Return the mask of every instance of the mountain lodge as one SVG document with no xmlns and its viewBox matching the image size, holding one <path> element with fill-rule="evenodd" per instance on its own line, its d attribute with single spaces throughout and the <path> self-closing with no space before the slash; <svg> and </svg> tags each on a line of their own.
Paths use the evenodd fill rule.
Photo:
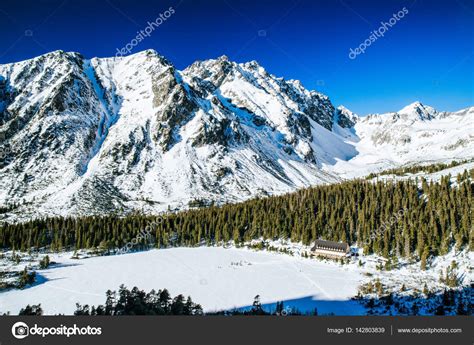
<svg viewBox="0 0 474 345">
<path fill-rule="evenodd" d="M 346 256 L 350 251 L 350 246 L 346 243 L 330 241 L 322 240 L 316 240 L 314 245 L 311 249 L 311 256 L 320 256 L 335 259 L 341 258 Z"/>
</svg>

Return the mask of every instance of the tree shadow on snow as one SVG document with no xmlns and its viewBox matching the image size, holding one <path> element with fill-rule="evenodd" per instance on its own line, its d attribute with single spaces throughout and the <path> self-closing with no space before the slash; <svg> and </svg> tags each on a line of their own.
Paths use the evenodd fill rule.
<svg viewBox="0 0 474 345">
<path fill-rule="evenodd" d="M 337 316 L 382 315 L 388 316 L 393 315 L 403 316 L 422 315 L 474 315 L 473 301 L 471 297 L 474 292 L 474 286 L 471 285 L 463 288 L 449 289 L 436 293 L 430 293 L 426 295 L 419 293 L 392 293 L 373 298 L 365 297 L 346 300 L 321 300 L 314 296 L 309 296 L 260 304 L 258 296 L 253 303 L 246 306 L 210 313 L 218 315 L 302 315 L 333 315 Z"/>
</svg>

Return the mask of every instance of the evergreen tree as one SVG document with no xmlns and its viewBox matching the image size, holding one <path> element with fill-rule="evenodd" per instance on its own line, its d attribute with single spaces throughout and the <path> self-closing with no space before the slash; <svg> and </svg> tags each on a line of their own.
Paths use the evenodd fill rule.
<svg viewBox="0 0 474 345">
<path fill-rule="evenodd" d="M 458 175 L 458 184 L 452 185 L 448 177 L 443 177 L 437 182 L 422 181 L 421 186 L 415 181 L 377 181 L 355 180 L 331 185 L 317 186 L 286 195 L 259 198 L 236 204 L 229 204 L 167 214 L 161 217 L 162 221 L 151 229 L 149 238 L 141 240 L 133 249 L 147 249 L 149 242 L 158 248 L 173 246 L 195 246 L 204 241 L 209 245 L 231 240 L 237 243 L 259 238 L 268 239 L 286 238 L 307 244 L 319 238 L 336 241 L 347 241 L 350 245 L 355 243 L 364 248 L 364 253 L 375 253 L 393 259 L 400 255 L 412 259 L 422 260 L 422 267 L 426 267 L 429 257 L 447 253 L 454 245 L 457 250 L 474 247 L 474 224 L 472 216 L 474 187 L 471 170 Z M 102 253 L 124 246 L 136 238 L 149 224 L 156 223 L 156 217 L 136 213 L 123 217 L 114 216 L 60 217 L 37 219 L 23 223 L 0 223 L 0 246 L 5 250 L 16 250 L 25 251 L 45 248 L 51 251 L 89 249 Z"/>
<path fill-rule="evenodd" d="M 19 315 L 38 316 L 39 316 L 43 315 L 43 311 L 41 307 L 41 304 L 35 305 L 31 305 L 30 307 L 29 303 L 25 308 L 23 308 L 19 311 Z"/>
</svg>

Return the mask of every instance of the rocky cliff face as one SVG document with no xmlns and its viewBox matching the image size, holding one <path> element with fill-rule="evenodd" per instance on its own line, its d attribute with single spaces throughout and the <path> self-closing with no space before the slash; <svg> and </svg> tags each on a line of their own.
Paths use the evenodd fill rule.
<svg viewBox="0 0 474 345">
<path fill-rule="evenodd" d="M 1 162 L 0 203 L 5 204 L 21 204 L 16 213 L 26 216 L 64 214 L 87 214 L 141 210 L 153 212 L 171 207 L 185 207 L 199 199 L 205 203 L 236 201 L 259 195 L 287 192 L 311 184 L 337 181 L 337 177 L 322 171 L 312 146 L 312 126 L 319 125 L 331 131 L 334 109 L 327 97 L 304 89 L 299 82 L 282 80 L 269 74 L 255 62 L 240 64 L 229 61 L 226 57 L 196 63 L 179 72 L 168 60 L 150 50 L 124 58 L 87 59 L 76 53 L 54 52 L 26 61 L 0 66 L 0 136 L 5 155 Z"/>
<path fill-rule="evenodd" d="M 387 144 L 402 148 L 409 140 L 406 127 L 407 122 L 432 123 L 453 117 L 420 104 L 391 115 L 377 115 L 361 118 L 341 106 L 336 110 L 326 95 L 307 90 L 297 81 L 275 77 L 254 61 L 240 64 L 231 61 L 225 56 L 212 60 L 198 61 L 181 72 L 155 51 L 149 50 L 128 57 L 86 59 L 78 53 L 53 52 L 30 60 L 0 66 L 0 142 L 3 153 L 0 160 L 0 205 L 16 205 L 15 209 L 0 216 L 7 220 L 24 219 L 37 216 L 117 213 L 122 214 L 133 211 L 154 212 L 197 205 L 238 201 L 261 195 L 284 193 L 306 186 L 339 181 L 336 162 L 351 160 L 358 156 L 357 143 L 368 139 L 373 146 Z M 472 147 L 472 138 L 460 134 L 458 146 Z M 472 110 L 466 110 L 465 118 L 472 118 Z"/>
</svg>

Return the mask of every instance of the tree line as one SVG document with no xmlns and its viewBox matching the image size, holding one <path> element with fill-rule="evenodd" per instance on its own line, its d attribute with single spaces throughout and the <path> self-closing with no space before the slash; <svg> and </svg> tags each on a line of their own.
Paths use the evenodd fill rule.
<svg viewBox="0 0 474 345">
<path fill-rule="evenodd" d="M 118 292 L 107 290 L 106 295 L 106 302 L 102 305 L 92 306 L 76 303 L 76 309 L 73 315 L 91 315 L 95 316 L 108 315 L 114 316 L 133 315 L 201 315 L 224 316 L 295 316 L 302 315 L 315 316 L 319 315 L 317 308 L 303 312 L 294 307 L 284 306 L 284 301 L 277 302 L 275 308 L 262 305 L 259 294 L 255 297 L 251 307 L 209 312 L 204 313 L 201 306 L 193 302 L 190 296 L 185 299 L 182 294 L 172 298 L 166 289 L 156 291 L 152 290 L 148 293 L 135 287 L 130 290 L 121 285 Z M 422 295 L 410 296 L 403 294 L 404 284 L 400 293 L 386 292 L 384 285 L 377 279 L 374 283 L 370 282 L 362 286 L 355 299 L 367 308 L 367 315 L 417 315 L 421 314 L 432 315 L 473 315 L 474 310 L 470 296 L 471 292 L 469 288 L 459 289 L 447 289 L 436 294 L 429 291 L 425 284 Z M 41 304 L 33 304 L 21 309 L 18 315 L 43 315 Z M 367 296 L 367 294 L 376 294 L 376 297 Z M 331 313 L 322 315 L 335 315 Z"/>
<path fill-rule="evenodd" d="M 396 175 L 401 176 L 405 175 L 409 173 L 414 174 L 421 172 L 429 173 L 433 173 L 464 164 L 469 162 L 473 160 L 466 160 L 458 161 L 454 160 L 449 163 L 439 163 L 427 165 L 414 165 L 406 167 L 395 168 L 382 171 L 378 173 L 370 173 L 367 177 L 367 179 L 371 179 L 381 175 Z"/>
<path fill-rule="evenodd" d="M 186 299 L 181 293 L 173 299 L 167 289 L 157 291 L 153 290 L 147 293 L 145 291 L 135 287 L 130 290 L 123 285 L 120 285 L 118 292 L 109 290 L 106 293 L 106 301 L 104 305 L 93 306 L 76 304 L 76 310 L 73 315 L 113 315 L 117 316 L 124 315 L 202 315 L 203 313 L 201 305 L 194 303 L 189 295 Z"/>
<path fill-rule="evenodd" d="M 83 305 L 76 303 L 76 308 L 74 315 L 112 316 L 133 315 L 203 315 L 203 311 L 201 305 L 193 302 L 189 295 L 186 299 L 181 293 L 173 298 L 170 294 L 167 289 L 159 290 L 158 291 L 152 290 L 148 293 L 136 287 L 129 289 L 122 284 L 117 291 L 108 290 L 106 293 L 106 300 L 104 304 L 95 306 Z M 20 310 L 19 315 L 43 315 L 43 310 L 40 304 L 28 305 Z"/>
<path fill-rule="evenodd" d="M 219 244 L 233 240 L 237 245 L 256 238 L 273 239 L 281 238 L 308 244 L 319 238 L 356 244 L 364 248 L 366 253 L 375 253 L 388 257 L 416 257 L 426 261 L 432 255 L 446 254 L 452 247 L 474 249 L 472 209 L 474 189 L 474 169 L 458 175 L 454 184 L 449 176 L 442 177 L 438 182 L 429 182 L 422 178 L 408 181 L 378 181 L 354 180 L 337 184 L 312 187 L 285 195 L 254 199 L 240 203 L 189 210 L 157 217 L 135 214 L 122 217 L 115 215 L 79 217 L 60 217 L 37 219 L 24 223 L 2 224 L 0 228 L 0 244 L 1 248 L 24 251 L 41 249 L 56 251 L 86 248 L 105 252 L 120 248 L 134 241 L 133 251 L 152 247 L 189 246 Z M 148 236 L 142 236 L 145 229 Z"/>
</svg>

